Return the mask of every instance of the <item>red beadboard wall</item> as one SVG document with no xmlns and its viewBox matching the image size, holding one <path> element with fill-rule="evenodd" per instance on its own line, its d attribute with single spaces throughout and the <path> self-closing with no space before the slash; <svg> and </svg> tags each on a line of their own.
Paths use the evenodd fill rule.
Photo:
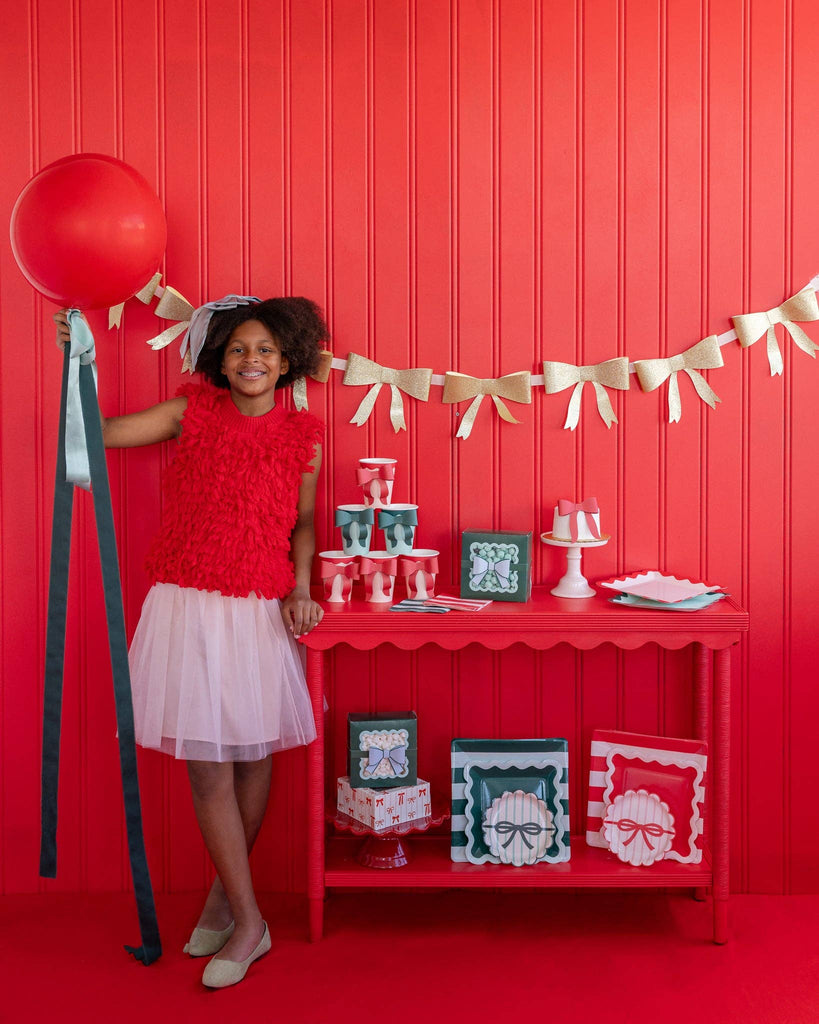
<svg viewBox="0 0 819 1024">
<path fill-rule="evenodd" d="M 6 0 L 0 83 L 5 111 L 0 220 L 6 224 L 17 192 L 37 169 L 70 152 L 99 151 L 133 163 L 155 186 L 167 212 L 169 237 L 162 278 L 195 302 L 233 291 L 311 295 L 327 309 L 337 358 L 354 351 L 393 367 L 426 366 L 484 377 L 540 368 L 544 358 L 580 363 L 674 355 L 707 335 L 730 329 L 730 315 L 773 307 L 819 272 L 816 200 L 819 25 L 812 0 L 204 0 L 183 5 L 159 0 Z M 365 427 L 349 424 L 364 389 L 310 384 L 310 406 L 330 424 L 318 509 L 319 544 L 334 547 L 333 503 L 355 501 L 354 466 L 359 455 L 397 457 L 396 497 L 420 505 L 419 544 L 441 549 L 443 579 L 455 581 L 462 528 L 548 529 L 557 497 L 597 495 L 611 544 L 585 556 L 590 578 L 648 566 L 721 582 L 752 612 L 751 639 L 734 655 L 732 886 L 740 892 L 816 892 L 815 668 L 819 652 L 814 621 L 816 476 L 811 435 L 819 396 L 817 365 L 785 340 L 785 375 L 771 379 L 763 346 L 723 348 L 725 367 L 708 375 L 723 403 L 710 412 L 682 379 L 683 421 L 667 424 L 666 389 L 614 397 L 619 424 L 607 432 L 588 392 L 577 432 L 562 430 L 568 397 L 534 389 L 531 406 L 512 406 L 520 425 L 502 423 L 487 399 L 468 441 L 454 439 L 458 416 L 434 385 L 427 405 L 405 400 L 408 431 L 393 433 L 385 393 Z M 58 880 L 37 879 L 41 685 L 60 365 L 52 340 L 51 309 L 24 283 L 5 240 L 0 248 L 1 484 L 0 891 L 115 890 L 129 885 L 99 565 L 89 496 L 77 494 L 66 666 Z M 582 826 L 590 732 L 596 726 L 684 734 L 690 730 L 690 654 L 602 649 L 589 652 L 397 652 L 334 655 L 330 697 L 334 767 L 342 770 L 346 710 L 411 705 L 420 717 L 420 771 L 444 792 L 451 735 L 558 735 L 570 738 L 574 825 Z M 208 875 L 182 766 L 149 752 L 140 758 L 149 861 L 158 891 L 200 887 Z M 157 355 L 144 342 L 164 325 L 135 300 L 114 332 L 95 313 L 101 401 L 107 413 L 134 410 L 172 395 L 180 379 L 176 345 Z M 132 631 L 147 587 L 141 563 L 160 510 L 159 476 L 171 452 L 147 449 L 109 455 L 127 622 Z M 272 814 L 254 857 L 259 885 L 268 889 L 303 889 L 304 753 L 296 750 L 276 759 Z M 534 582 L 549 583 L 560 574 L 562 555 L 535 543 Z"/>
</svg>

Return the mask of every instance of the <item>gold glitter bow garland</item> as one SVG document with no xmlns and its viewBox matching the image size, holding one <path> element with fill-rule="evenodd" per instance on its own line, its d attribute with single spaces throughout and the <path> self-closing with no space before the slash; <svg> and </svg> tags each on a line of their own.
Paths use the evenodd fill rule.
<svg viewBox="0 0 819 1024">
<path fill-rule="evenodd" d="M 360 426 L 368 419 L 382 386 L 387 383 L 391 388 L 390 419 L 395 432 L 406 429 L 401 391 L 421 401 L 427 401 L 432 377 L 432 369 L 424 368 L 414 368 L 399 370 L 383 366 L 355 353 L 350 352 L 342 384 L 357 386 L 371 386 L 350 422 Z"/>
<path fill-rule="evenodd" d="M 518 423 L 503 402 L 502 398 L 524 404 L 531 404 L 531 374 L 526 370 L 496 378 L 481 379 L 449 370 L 445 375 L 442 402 L 447 403 L 458 403 L 472 398 L 472 403 L 464 416 L 455 437 L 465 438 L 469 437 L 480 405 L 484 396 L 490 395 L 501 418 L 507 422 Z"/>
<path fill-rule="evenodd" d="M 145 304 L 149 304 L 159 286 L 161 279 L 161 272 L 156 272 L 151 279 L 134 297 Z M 125 304 L 124 302 L 109 308 L 109 317 L 108 328 L 119 327 L 124 309 Z"/>
<path fill-rule="evenodd" d="M 574 430 L 579 422 L 582 391 L 585 383 L 592 383 L 596 394 L 598 412 L 608 428 L 614 423 L 618 422 L 605 388 L 609 387 L 621 390 L 629 390 L 630 382 L 627 357 L 619 357 L 596 364 L 579 366 L 563 362 L 543 361 L 544 386 L 547 394 L 554 394 L 574 385 L 574 390 L 569 403 L 564 428 Z"/>
<path fill-rule="evenodd" d="M 677 375 L 680 370 L 687 373 L 701 399 L 712 408 L 721 401 L 698 371 L 702 369 L 722 367 L 724 365 L 716 335 L 710 335 L 682 353 L 669 358 L 644 360 L 635 361 L 634 365 L 641 386 L 644 391 L 654 390 L 669 378 L 668 402 L 670 423 L 679 422 L 681 415 L 681 405 Z"/>
<path fill-rule="evenodd" d="M 333 354 L 330 350 L 321 350 L 319 367 L 315 373 L 309 376 L 320 383 L 326 383 L 329 378 L 332 366 Z M 293 401 L 297 410 L 306 410 L 308 406 L 306 379 L 303 375 L 294 381 L 292 387 Z"/>
<path fill-rule="evenodd" d="M 819 308 L 815 291 L 809 285 L 778 306 L 764 312 L 739 315 L 731 318 L 741 347 L 748 347 L 757 341 L 763 334 L 767 334 L 767 353 L 772 377 L 783 373 L 783 361 L 775 333 L 775 325 L 780 322 L 791 336 L 796 345 L 815 359 L 815 352 L 818 347 L 794 321 L 809 322 L 819 320 Z"/>
</svg>

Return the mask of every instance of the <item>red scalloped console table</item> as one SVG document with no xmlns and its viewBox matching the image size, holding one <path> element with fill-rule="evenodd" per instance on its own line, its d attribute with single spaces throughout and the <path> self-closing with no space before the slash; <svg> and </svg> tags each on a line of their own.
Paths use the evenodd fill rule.
<svg viewBox="0 0 819 1024">
<path fill-rule="evenodd" d="M 323 901 L 327 887 L 487 887 L 710 888 L 713 898 L 713 939 L 720 944 L 728 939 L 730 699 L 730 650 L 749 629 L 749 615 L 729 597 L 697 613 L 678 613 L 615 607 L 604 593 L 588 599 L 558 599 L 545 588 L 536 588 L 526 604 L 497 602 L 478 613 L 392 614 L 388 608 L 355 600 L 345 605 L 324 605 L 327 612 L 320 626 L 303 641 L 307 647 L 307 679 L 318 731 L 318 738 L 308 749 L 308 891 L 311 940 L 319 940 L 323 930 Z M 545 650 L 562 642 L 584 651 L 607 643 L 629 650 L 651 643 L 673 651 L 694 644 L 694 693 L 696 738 L 708 739 L 713 725 L 709 755 L 710 790 L 708 805 L 711 828 L 706 824 L 710 847 L 700 864 L 680 864 L 667 860 L 645 871 L 623 864 L 606 851 L 587 847 L 581 836 L 575 838 L 570 862 L 515 870 L 503 866 L 454 863 L 450 860 L 448 839 L 436 838 L 417 843 L 412 863 L 399 870 L 378 871 L 357 865 L 349 838 L 333 838 L 325 846 L 324 741 L 323 728 L 324 652 L 342 643 L 363 651 L 388 643 L 407 651 L 431 644 L 453 651 L 474 643 L 495 651 L 520 643 L 534 650 Z"/>
</svg>

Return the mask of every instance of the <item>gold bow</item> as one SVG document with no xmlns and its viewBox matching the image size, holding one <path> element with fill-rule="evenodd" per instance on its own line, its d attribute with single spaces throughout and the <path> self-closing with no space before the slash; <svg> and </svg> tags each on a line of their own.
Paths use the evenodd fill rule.
<svg viewBox="0 0 819 1024">
<path fill-rule="evenodd" d="M 171 286 L 166 285 L 157 305 L 154 310 L 154 314 L 161 319 L 178 321 L 147 341 L 153 350 L 161 350 L 170 344 L 190 326 L 190 322 L 195 309 L 189 301 Z M 189 348 L 185 354 L 182 370 L 192 372 Z"/>
<path fill-rule="evenodd" d="M 161 273 L 157 272 L 145 286 L 134 296 L 146 305 L 149 304 L 155 293 L 161 279 Z M 114 327 L 120 326 L 125 303 L 124 302 L 109 308 L 109 319 L 108 326 L 109 330 Z"/>
<path fill-rule="evenodd" d="M 699 397 L 713 409 L 720 400 L 697 370 L 724 366 L 716 334 L 710 335 L 681 354 L 668 358 L 635 361 L 634 365 L 641 386 L 644 391 L 652 391 L 670 377 L 668 395 L 669 423 L 678 422 L 681 417 L 681 404 L 677 377 L 678 371 L 685 371 L 690 378 Z"/>
<path fill-rule="evenodd" d="M 433 370 L 425 368 L 415 368 L 399 370 L 383 366 L 355 353 L 349 353 L 343 384 L 348 385 L 371 385 L 370 391 L 366 394 L 350 422 L 360 426 L 368 419 L 382 386 L 387 383 L 391 389 L 390 419 L 396 433 L 402 429 L 406 429 L 401 391 L 421 401 L 427 401 Z"/>
<path fill-rule="evenodd" d="M 326 383 L 329 378 L 332 366 L 333 352 L 324 349 L 320 354 L 319 361 L 319 366 L 316 372 L 309 376 L 320 383 Z M 294 405 L 299 410 L 304 410 L 308 408 L 306 378 L 303 376 L 298 378 L 293 382 L 292 389 Z"/>
<path fill-rule="evenodd" d="M 815 291 L 808 286 L 778 306 L 765 312 L 745 314 L 731 317 L 741 347 L 748 347 L 758 340 L 763 334 L 767 334 L 767 353 L 772 376 L 783 373 L 783 361 L 775 333 L 775 324 L 781 323 L 790 334 L 796 345 L 813 358 L 818 347 L 794 321 L 809 322 L 819 320 L 819 308 Z"/>
<path fill-rule="evenodd" d="M 618 421 L 604 387 L 609 387 L 621 390 L 628 390 L 630 385 L 627 357 L 619 357 L 596 364 L 579 366 L 562 362 L 543 361 L 544 386 L 547 394 L 554 394 L 574 385 L 574 390 L 569 403 L 564 428 L 574 430 L 579 420 L 582 390 L 586 382 L 592 383 L 596 394 L 598 412 L 608 428 Z"/>
<path fill-rule="evenodd" d="M 531 404 L 531 377 L 529 371 L 522 371 L 497 378 L 481 379 L 449 370 L 445 375 L 442 402 L 447 403 L 456 403 L 474 399 L 461 422 L 455 437 L 467 438 L 470 434 L 480 405 L 484 396 L 490 395 L 501 418 L 507 422 L 518 423 L 502 400 L 503 398 L 520 403 Z"/>
</svg>

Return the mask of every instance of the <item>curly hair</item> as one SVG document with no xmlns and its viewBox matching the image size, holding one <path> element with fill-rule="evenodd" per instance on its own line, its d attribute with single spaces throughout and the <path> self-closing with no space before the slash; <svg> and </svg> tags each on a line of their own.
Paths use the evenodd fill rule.
<svg viewBox="0 0 819 1024">
<path fill-rule="evenodd" d="M 315 372 L 318 368 L 320 352 L 329 340 L 329 331 L 320 307 L 314 301 L 301 297 L 278 297 L 227 310 L 214 312 L 211 318 L 205 342 L 195 368 L 218 387 L 229 388 L 229 383 L 221 368 L 224 350 L 234 330 L 241 324 L 250 320 L 259 320 L 279 342 L 283 356 L 287 358 L 289 364 L 287 373 L 280 376 L 275 388 L 290 386 L 297 379 Z"/>
</svg>

